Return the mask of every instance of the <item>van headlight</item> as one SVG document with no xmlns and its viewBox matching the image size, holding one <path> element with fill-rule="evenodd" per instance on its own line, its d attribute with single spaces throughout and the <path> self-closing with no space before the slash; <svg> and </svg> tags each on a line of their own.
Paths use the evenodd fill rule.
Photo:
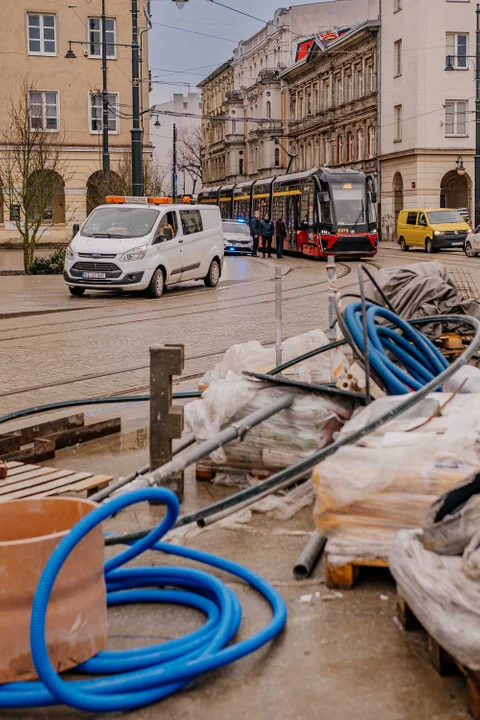
<svg viewBox="0 0 480 720">
<path fill-rule="evenodd" d="M 444 231 L 440 231 L 436 230 L 438 231 L 434 231 L 434 235 L 437 236 L 441 236 L 445 234 L 445 232 Z"/>
<path fill-rule="evenodd" d="M 75 255 L 69 244 L 66 249 L 65 256 L 67 259 L 72 260 L 74 259 Z"/>
<path fill-rule="evenodd" d="M 147 250 L 148 245 L 144 245 L 135 247 L 130 250 L 126 252 L 120 257 L 120 261 L 123 262 L 137 261 L 142 259 L 145 257 Z"/>
</svg>

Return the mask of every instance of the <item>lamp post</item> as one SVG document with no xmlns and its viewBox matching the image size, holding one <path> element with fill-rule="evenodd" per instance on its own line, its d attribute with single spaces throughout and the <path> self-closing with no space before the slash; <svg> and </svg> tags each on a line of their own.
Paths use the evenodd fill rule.
<svg viewBox="0 0 480 720">
<path fill-rule="evenodd" d="M 140 48 L 138 38 L 138 0 L 132 0 L 131 6 L 132 18 L 132 116 L 131 142 L 132 164 L 132 196 L 142 196 L 143 192 L 142 144 L 142 132 L 140 124 L 140 87 L 141 81 L 139 75 L 139 50 Z"/>
<path fill-rule="evenodd" d="M 107 58 L 106 35 L 106 17 L 105 0 L 102 0 L 101 13 L 101 34 L 102 78 L 102 160 L 103 178 L 104 182 L 110 182 L 110 165 L 109 142 L 109 131 L 108 124 L 109 118 L 108 101 L 107 78 Z"/>
<path fill-rule="evenodd" d="M 476 52 L 475 56 L 461 56 L 475 59 L 475 83 L 476 87 L 475 104 L 475 136 L 474 177 L 474 227 L 480 226 L 480 3 L 477 3 L 476 14 Z M 453 62 L 456 56 L 449 55 L 446 59 L 446 71 L 454 71 L 455 69 Z M 457 158 L 457 172 L 459 170 Z M 462 161 L 462 170 L 463 168 L 463 159 Z"/>
</svg>

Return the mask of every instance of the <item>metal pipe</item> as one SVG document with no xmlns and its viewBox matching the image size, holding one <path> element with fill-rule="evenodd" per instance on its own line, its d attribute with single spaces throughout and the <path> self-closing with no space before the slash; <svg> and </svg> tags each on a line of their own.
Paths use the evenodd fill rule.
<svg viewBox="0 0 480 720">
<path fill-rule="evenodd" d="M 236 439 L 242 439 L 249 430 L 282 410 L 291 406 L 294 400 L 293 395 L 288 394 L 267 406 L 256 411 L 221 431 L 216 436 L 205 441 L 177 456 L 158 469 L 137 478 L 135 489 L 163 484 L 178 473 L 184 472 L 186 468 L 210 454 L 215 450 Z"/>
<path fill-rule="evenodd" d="M 370 368 L 369 351 L 369 342 L 367 320 L 367 315 L 365 291 L 362 271 L 363 269 L 361 264 L 358 269 L 358 276 L 361 298 L 362 314 L 363 334 L 364 348 L 363 352 L 365 376 L 365 392 L 367 405 L 370 404 L 371 398 Z"/>
<path fill-rule="evenodd" d="M 311 536 L 307 544 L 295 563 L 293 571 L 296 580 L 303 580 L 308 578 L 313 571 L 322 554 L 327 541 L 327 537 L 319 535 L 318 531 L 314 531 Z"/>
<path fill-rule="evenodd" d="M 276 337 L 275 352 L 276 350 L 276 367 L 280 366 L 282 362 L 282 272 L 281 268 L 277 266 L 275 269 L 275 307 Z"/>
<path fill-rule="evenodd" d="M 338 388 L 334 385 L 324 384 L 314 384 L 306 382 L 294 380 L 287 378 L 273 376 L 266 374 L 258 373 L 250 371 L 243 371 L 243 375 L 274 384 L 290 387 L 295 387 L 312 392 L 324 393 L 328 395 L 334 395 L 346 397 L 364 402 L 366 397 L 363 393 Z"/>
<path fill-rule="evenodd" d="M 329 283 L 328 290 L 329 331 L 329 340 L 334 343 L 337 338 L 335 324 L 336 326 L 335 299 L 336 291 L 335 287 L 336 275 L 335 255 L 329 255 L 327 262 L 327 274 Z M 330 353 L 331 376 L 331 380 L 335 382 L 334 371 L 334 354 Z"/>
</svg>

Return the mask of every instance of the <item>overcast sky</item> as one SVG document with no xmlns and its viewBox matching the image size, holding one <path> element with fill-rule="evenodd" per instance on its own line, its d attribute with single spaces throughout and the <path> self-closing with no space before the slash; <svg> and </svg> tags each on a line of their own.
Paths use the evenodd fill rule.
<svg viewBox="0 0 480 720">
<path fill-rule="evenodd" d="M 262 28 L 262 23 L 248 18 L 214 4 L 208 0 L 189 0 L 180 11 L 173 0 L 151 0 L 151 4 L 154 26 L 149 36 L 150 58 L 150 67 L 153 79 L 159 81 L 163 84 L 154 84 L 150 100 L 152 104 L 168 101 L 174 92 L 188 92 L 188 86 L 172 83 L 190 83 L 194 90 L 197 83 L 230 57 L 237 42 L 249 37 Z M 310 3 L 319 0 L 289 0 L 283 4 L 280 0 L 220 0 L 225 4 L 266 21 L 270 20 L 277 8 Z"/>
</svg>

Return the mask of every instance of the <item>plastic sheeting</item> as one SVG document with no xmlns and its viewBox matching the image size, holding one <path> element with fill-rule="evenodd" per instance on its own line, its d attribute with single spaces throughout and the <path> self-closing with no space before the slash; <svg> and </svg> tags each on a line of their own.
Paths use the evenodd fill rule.
<svg viewBox="0 0 480 720">
<path fill-rule="evenodd" d="M 245 371 L 266 373 L 276 367 L 276 355 L 274 347 L 264 347 L 257 339 L 248 342 L 235 345 L 228 349 L 220 362 L 205 374 L 199 382 L 199 388 L 203 390 L 214 381 L 226 378 L 230 371 L 238 375 Z M 330 353 L 323 353 L 292 367 L 286 374 L 302 381 L 320 383 L 331 379 Z M 302 355 L 310 351 L 328 344 L 329 340 L 322 330 L 313 330 L 301 335 L 290 338 L 284 341 L 282 351 L 282 361 L 286 362 Z"/>
<path fill-rule="evenodd" d="M 435 393 L 409 412 L 362 439 L 359 444 L 344 447 L 318 465 L 313 472 L 314 487 L 316 495 L 315 518 L 318 531 L 329 536 L 327 550 L 330 565 L 340 565 L 360 560 L 387 559 L 396 534 L 401 529 L 419 527 L 426 511 L 438 496 L 467 477 L 480 466 L 478 435 L 480 428 L 480 395 L 452 395 Z M 390 397 L 379 400 L 354 415 L 341 431 L 342 436 L 362 426 L 392 405 L 399 402 L 399 398 Z"/>
<path fill-rule="evenodd" d="M 457 314 L 472 315 L 480 320 L 480 303 L 476 300 L 465 300 L 454 284 L 443 264 L 436 262 L 426 262 L 381 269 L 375 273 L 375 279 L 397 314 L 404 319 L 418 318 L 434 315 Z M 383 305 L 384 301 L 372 283 L 366 283 L 366 295 Z M 422 327 L 422 331 L 438 337 L 441 332 L 441 327 L 437 326 Z"/>
<path fill-rule="evenodd" d="M 333 436 L 351 415 L 351 400 L 335 399 L 289 387 L 289 392 L 295 397 L 291 407 L 283 410 L 249 431 L 242 440 L 237 440 L 211 454 L 210 458 L 215 466 L 244 471 L 275 470 L 284 468 L 306 457 L 331 442 Z M 185 421 L 187 432 L 193 434 L 198 441 L 213 437 L 220 429 L 253 412 L 268 405 L 285 394 L 284 390 L 239 376 L 230 371 L 226 378 L 211 382 L 201 398 L 185 406 Z"/>
<path fill-rule="evenodd" d="M 480 582 L 469 577 L 463 570 L 463 557 L 442 556 L 426 550 L 421 543 L 421 530 L 411 530 L 398 532 L 390 553 L 389 562 L 390 569 L 398 585 L 398 590 L 423 626 L 447 652 L 465 666 L 473 670 L 480 670 Z"/>
</svg>

